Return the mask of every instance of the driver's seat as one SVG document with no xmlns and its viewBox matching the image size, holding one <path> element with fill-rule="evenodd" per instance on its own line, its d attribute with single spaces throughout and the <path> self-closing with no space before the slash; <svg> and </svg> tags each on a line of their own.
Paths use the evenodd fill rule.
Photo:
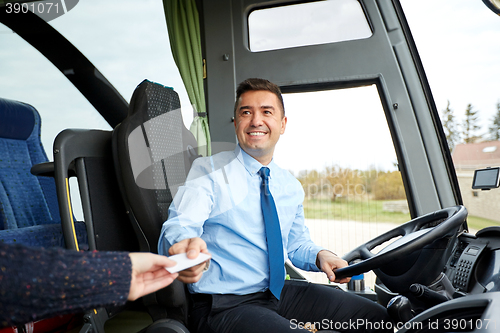
<svg viewBox="0 0 500 333">
<path fill-rule="evenodd" d="M 144 79 L 135 90 L 131 99 L 128 116 L 114 129 L 112 137 L 114 161 L 118 181 L 127 212 L 140 244 L 140 250 L 157 253 L 157 248 L 162 225 L 168 216 L 168 209 L 179 185 L 183 184 L 194 159 L 198 157 L 196 149 L 197 144 L 195 138 L 185 127 L 182 120 L 179 97 L 173 89 Z M 167 318 L 176 320 L 167 324 L 175 328 L 174 332 L 186 332 L 188 303 L 184 284 L 176 280 L 171 285 L 162 290 L 144 298 L 147 308 L 154 321 Z"/>
</svg>

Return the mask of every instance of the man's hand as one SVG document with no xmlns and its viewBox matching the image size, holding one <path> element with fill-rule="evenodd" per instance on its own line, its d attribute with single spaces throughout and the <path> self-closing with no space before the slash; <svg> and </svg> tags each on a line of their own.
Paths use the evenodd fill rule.
<svg viewBox="0 0 500 333">
<path fill-rule="evenodd" d="M 322 250 L 317 254 L 316 263 L 317 267 L 325 273 L 330 281 L 340 283 L 346 283 L 350 281 L 349 277 L 341 279 L 337 279 L 334 274 L 333 270 L 344 267 L 349 266 L 347 262 L 331 252 L 326 250 Z"/>
<path fill-rule="evenodd" d="M 129 253 L 132 266 L 132 276 L 128 299 L 132 301 L 138 298 L 163 288 L 172 283 L 178 275 L 177 273 L 171 274 L 164 268 L 167 267 L 174 266 L 175 262 L 164 256 L 143 252 L 145 253 Z"/>
<path fill-rule="evenodd" d="M 169 255 L 172 255 L 182 253 L 186 253 L 188 258 L 193 259 L 197 257 L 200 252 L 208 254 L 207 246 L 204 240 L 198 237 L 195 238 L 185 239 L 171 246 L 169 250 Z M 179 272 L 178 280 L 184 283 L 194 283 L 200 280 L 202 276 L 204 270 L 208 263 L 204 262 L 200 264 Z"/>
</svg>

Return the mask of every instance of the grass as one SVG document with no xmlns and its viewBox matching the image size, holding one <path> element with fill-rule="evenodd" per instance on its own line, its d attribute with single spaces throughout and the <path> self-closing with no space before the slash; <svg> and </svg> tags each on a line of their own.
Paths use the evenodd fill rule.
<svg viewBox="0 0 500 333">
<path fill-rule="evenodd" d="M 500 226 L 500 222 L 480 217 L 474 216 L 468 216 L 467 220 L 468 226 L 471 229 L 480 230 L 486 227 L 491 226 Z"/>
<path fill-rule="evenodd" d="M 386 222 L 400 224 L 411 220 L 410 214 L 406 214 L 398 212 L 391 212 L 383 211 L 382 207 L 384 201 L 366 200 L 337 200 L 333 202 L 328 199 L 304 199 L 304 208 L 305 218 L 312 219 L 350 220 L 364 222 Z M 500 222 L 475 216 L 468 216 L 467 220 L 469 228 L 479 230 L 489 226 L 500 226 Z"/>
<path fill-rule="evenodd" d="M 348 200 L 342 199 L 332 202 L 328 199 L 306 199 L 304 202 L 304 212 L 306 218 L 315 219 L 349 220 L 365 222 L 388 222 L 400 224 L 410 220 L 410 214 L 406 214 L 397 212 L 382 211 L 383 201 L 365 200 Z"/>
</svg>

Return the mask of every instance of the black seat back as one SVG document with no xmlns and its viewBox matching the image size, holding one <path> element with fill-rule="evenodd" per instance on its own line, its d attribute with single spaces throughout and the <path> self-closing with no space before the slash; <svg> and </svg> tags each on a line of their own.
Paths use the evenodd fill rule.
<svg viewBox="0 0 500 333">
<path fill-rule="evenodd" d="M 195 137 L 184 127 L 180 110 L 179 97 L 173 89 L 145 80 L 136 89 L 132 97 L 128 117 L 113 131 L 113 151 L 116 170 L 124 201 L 137 233 L 142 250 L 157 253 L 157 246 L 162 225 L 168 216 L 168 208 L 179 186 L 184 183 L 192 162 L 197 157 Z"/>
<path fill-rule="evenodd" d="M 126 119 L 113 130 L 113 154 L 118 181 L 127 211 L 138 238 L 141 250 L 156 253 L 161 229 L 168 216 L 168 208 L 179 186 L 184 183 L 192 162 L 197 157 L 195 137 L 184 126 L 180 109 L 180 102 L 177 93 L 172 89 L 145 79 L 136 89 L 131 99 L 129 113 Z M 184 285 L 177 280 L 171 285 L 156 294 L 154 302 L 167 309 L 168 316 L 185 322 L 187 307 Z"/>
</svg>

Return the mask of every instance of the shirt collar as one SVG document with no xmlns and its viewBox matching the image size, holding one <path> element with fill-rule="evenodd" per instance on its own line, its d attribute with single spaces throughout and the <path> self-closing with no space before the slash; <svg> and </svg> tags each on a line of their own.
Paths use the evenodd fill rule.
<svg viewBox="0 0 500 333">
<path fill-rule="evenodd" d="M 249 173 L 251 175 L 257 175 L 259 171 L 263 166 L 260 162 L 248 154 L 241 148 L 238 143 L 234 151 L 236 157 L 243 165 Z M 267 166 L 271 170 L 270 177 L 272 179 L 273 171 L 276 167 L 273 159 Z"/>
</svg>

